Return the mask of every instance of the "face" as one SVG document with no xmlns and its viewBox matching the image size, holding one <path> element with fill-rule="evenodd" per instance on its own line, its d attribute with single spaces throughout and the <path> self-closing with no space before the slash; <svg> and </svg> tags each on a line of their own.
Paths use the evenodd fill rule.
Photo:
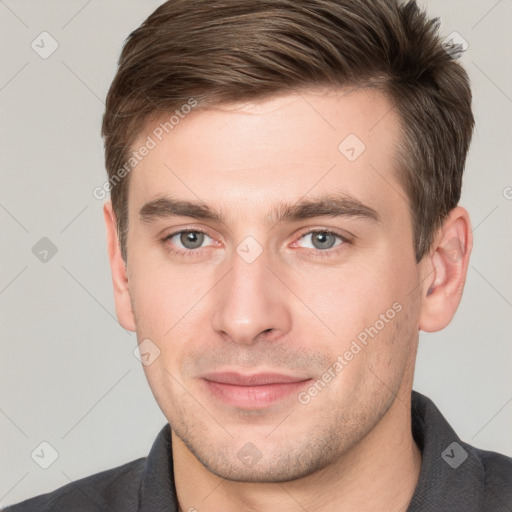
<svg viewBox="0 0 512 512">
<path fill-rule="evenodd" d="M 399 390 L 410 385 L 421 303 L 415 291 L 419 281 L 409 208 L 394 162 L 395 146 L 399 138 L 399 120 L 385 96 L 373 90 L 347 91 L 337 90 L 284 95 L 258 103 L 225 105 L 216 109 L 192 111 L 140 161 L 130 176 L 127 275 L 133 320 L 138 340 L 150 348 L 145 373 L 155 397 L 176 435 L 200 463 L 222 478 L 240 481 L 283 481 L 301 477 L 328 466 L 364 439 L 390 409 Z M 160 123 L 153 124 L 134 145 L 142 145 Z"/>
</svg>

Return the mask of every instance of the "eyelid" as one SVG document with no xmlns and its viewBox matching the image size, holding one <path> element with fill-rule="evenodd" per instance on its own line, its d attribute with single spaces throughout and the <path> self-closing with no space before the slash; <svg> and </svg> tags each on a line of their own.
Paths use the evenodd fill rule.
<svg viewBox="0 0 512 512">
<path fill-rule="evenodd" d="M 327 227 L 318 227 L 314 228 L 305 228 L 304 230 L 300 231 L 296 238 L 297 241 L 303 238 L 307 235 L 315 233 L 325 233 L 334 235 L 339 237 L 343 242 L 348 243 L 352 241 L 353 237 L 347 233 L 339 230 L 335 228 Z"/>
<path fill-rule="evenodd" d="M 183 226 L 179 226 L 172 228 L 162 230 L 158 236 L 166 238 L 183 232 L 201 232 L 208 235 L 208 236 L 212 237 L 209 228 L 203 227 L 198 227 L 190 225 L 185 225 Z"/>
<path fill-rule="evenodd" d="M 302 230 L 296 236 L 298 240 L 308 234 L 320 232 L 323 232 L 336 235 L 345 241 L 349 242 L 352 238 L 352 236 L 345 232 L 341 232 L 335 228 L 327 227 L 321 227 L 313 228 L 309 227 Z M 163 239 L 169 239 L 178 234 L 186 232 L 195 232 L 202 233 L 208 236 L 213 239 L 214 238 L 207 230 L 203 228 L 189 227 L 182 227 L 171 232 L 163 235 Z"/>
</svg>

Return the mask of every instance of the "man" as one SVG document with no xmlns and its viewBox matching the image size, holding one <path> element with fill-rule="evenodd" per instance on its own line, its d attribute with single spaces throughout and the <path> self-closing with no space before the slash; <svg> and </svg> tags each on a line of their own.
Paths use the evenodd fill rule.
<svg viewBox="0 0 512 512">
<path fill-rule="evenodd" d="M 460 440 L 432 402 L 412 389 L 419 331 L 436 332 L 449 324 L 461 300 L 472 244 L 469 213 L 458 204 L 465 160 L 473 128 L 470 90 L 466 72 L 452 59 L 458 48 L 443 48 L 433 22 L 413 4 L 385 0 L 215 0 L 171 0 L 161 6 L 127 39 L 107 101 L 103 130 L 111 199 L 104 207 L 117 316 L 123 328 L 137 332 L 146 377 L 168 424 L 161 430 L 148 457 L 84 479 L 7 509 L 15 512 L 40 510 L 237 511 L 455 511 L 512 511 L 512 458 L 474 448 Z"/>
</svg>

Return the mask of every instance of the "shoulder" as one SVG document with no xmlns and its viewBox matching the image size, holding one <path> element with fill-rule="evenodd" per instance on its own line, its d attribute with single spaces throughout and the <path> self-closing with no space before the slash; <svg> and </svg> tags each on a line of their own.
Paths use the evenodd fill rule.
<svg viewBox="0 0 512 512">
<path fill-rule="evenodd" d="M 143 472 L 146 458 L 144 457 L 125 464 L 72 482 L 49 493 L 37 496 L 3 509 L 3 512 L 61 512 L 73 510 L 73 512 L 96 512 L 100 510 L 121 510 L 126 511 L 137 510 L 138 496 L 141 476 Z"/>
<path fill-rule="evenodd" d="M 496 452 L 483 450 L 461 440 L 436 406 L 429 398 L 413 390 L 412 395 L 412 427 L 414 439 L 422 451 L 422 468 L 410 510 L 423 510 L 425 503 L 434 504 L 433 510 L 497 511 L 512 512 L 512 458 Z"/>
<path fill-rule="evenodd" d="M 509 507 L 512 503 L 512 458 L 499 453 L 479 449 L 472 447 L 472 449 L 480 459 L 484 470 L 484 510 L 501 510 L 505 506 Z"/>
</svg>

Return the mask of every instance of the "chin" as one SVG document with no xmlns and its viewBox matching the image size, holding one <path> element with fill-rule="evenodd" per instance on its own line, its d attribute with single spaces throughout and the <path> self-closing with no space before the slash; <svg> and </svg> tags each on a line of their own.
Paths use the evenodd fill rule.
<svg viewBox="0 0 512 512">
<path fill-rule="evenodd" d="M 271 443 L 267 440 L 266 445 L 261 450 L 252 442 L 236 443 L 237 449 L 233 448 L 232 444 L 223 446 L 217 443 L 212 447 L 213 442 L 208 443 L 203 440 L 199 443 L 191 442 L 190 439 L 179 436 L 192 454 L 208 471 L 221 478 L 229 481 L 245 483 L 278 483 L 294 481 L 311 475 L 323 469 L 333 462 L 336 457 L 331 441 L 308 443 L 289 442 L 285 443 L 281 442 Z M 254 441 L 261 447 L 263 442 Z"/>
</svg>

